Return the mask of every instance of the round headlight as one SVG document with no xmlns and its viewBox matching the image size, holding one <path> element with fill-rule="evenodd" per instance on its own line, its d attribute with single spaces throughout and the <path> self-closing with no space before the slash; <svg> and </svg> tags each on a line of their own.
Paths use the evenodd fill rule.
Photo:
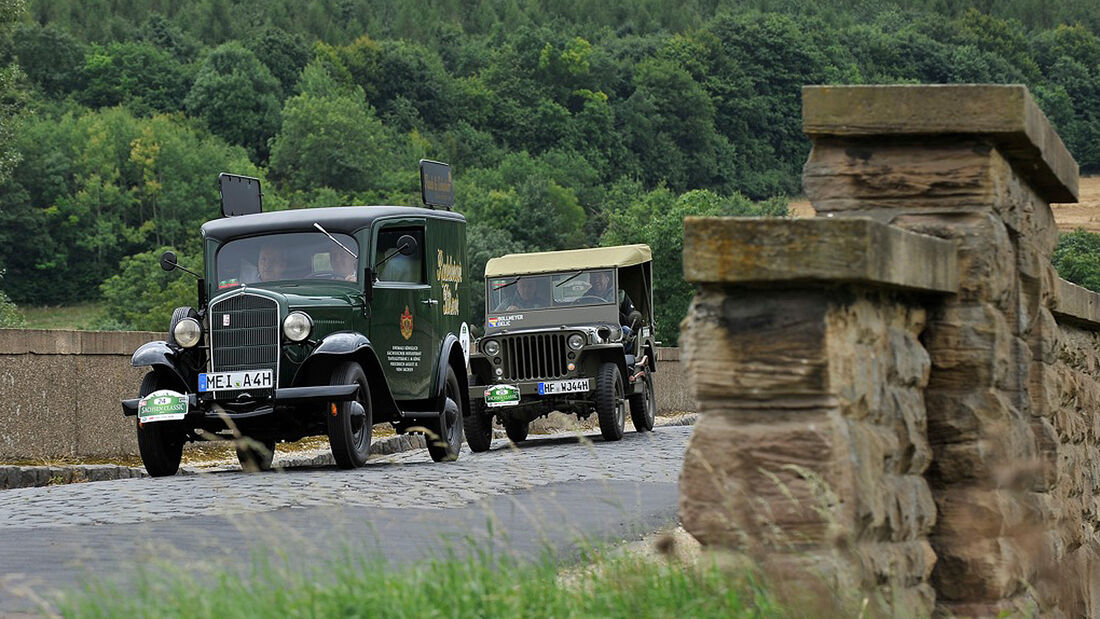
<svg viewBox="0 0 1100 619">
<path fill-rule="evenodd" d="M 173 336 L 176 342 L 181 346 L 187 348 L 193 347 L 198 344 L 201 338 L 202 329 L 198 321 L 191 317 L 187 317 L 177 322 L 173 329 Z"/>
<path fill-rule="evenodd" d="M 483 348 L 484 352 L 490 356 L 496 356 L 500 351 L 500 345 L 498 341 L 494 340 L 489 340 L 484 343 Z"/>
<path fill-rule="evenodd" d="M 290 340 L 294 342 L 300 342 L 308 338 L 312 329 L 313 323 L 311 318 L 303 312 L 292 312 L 284 319 L 283 326 L 284 335 Z"/>
<path fill-rule="evenodd" d="M 575 350 L 578 350 L 584 346 L 585 342 L 585 338 L 580 334 L 575 333 L 570 335 L 567 340 L 569 347 Z"/>
</svg>

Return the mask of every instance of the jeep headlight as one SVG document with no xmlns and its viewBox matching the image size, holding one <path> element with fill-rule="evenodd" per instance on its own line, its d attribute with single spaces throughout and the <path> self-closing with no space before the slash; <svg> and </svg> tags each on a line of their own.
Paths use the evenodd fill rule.
<svg viewBox="0 0 1100 619">
<path fill-rule="evenodd" d="M 312 320 L 305 312 L 296 311 L 288 314 L 283 323 L 283 332 L 287 339 L 294 342 L 300 342 L 308 338 L 311 332 L 313 324 Z"/>
<path fill-rule="evenodd" d="M 577 350 L 581 349 L 585 345 L 585 340 L 584 336 L 580 334 L 574 333 L 568 337 L 567 343 L 571 349 Z"/>
<path fill-rule="evenodd" d="M 201 326 L 197 320 L 191 317 L 187 317 L 179 320 L 173 328 L 173 336 L 176 342 L 181 346 L 185 348 L 191 348 L 198 344 L 201 338 L 202 330 Z"/>
<path fill-rule="evenodd" d="M 500 350 L 500 345 L 498 341 L 494 340 L 488 340 L 483 344 L 483 349 L 486 354 L 490 356 L 495 356 L 499 354 Z"/>
</svg>

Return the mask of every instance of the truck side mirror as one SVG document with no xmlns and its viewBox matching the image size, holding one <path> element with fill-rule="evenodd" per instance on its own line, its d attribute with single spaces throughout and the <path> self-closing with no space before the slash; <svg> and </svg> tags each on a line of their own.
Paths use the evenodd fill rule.
<svg viewBox="0 0 1100 619">
<path fill-rule="evenodd" d="M 417 241 L 412 235 L 402 235 L 398 240 L 397 250 L 403 255 L 408 256 L 413 255 L 417 250 Z"/>
<path fill-rule="evenodd" d="M 175 270 L 178 266 L 177 256 L 173 251 L 165 251 L 160 258 L 160 265 L 163 270 L 169 272 Z"/>
</svg>

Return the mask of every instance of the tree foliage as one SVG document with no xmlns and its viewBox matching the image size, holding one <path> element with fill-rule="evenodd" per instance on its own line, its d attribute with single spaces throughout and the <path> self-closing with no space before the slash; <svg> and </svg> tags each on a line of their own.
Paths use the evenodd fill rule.
<svg viewBox="0 0 1100 619">
<path fill-rule="evenodd" d="M 159 325 L 168 284 L 148 292 L 158 301 L 128 309 L 126 295 L 142 292 L 156 247 L 171 246 L 197 257 L 197 225 L 217 213 L 214 179 L 220 170 L 264 176 L 267 205 L 304 207 L 350 203 L 418 204 L 417 159 L 443 159 L 454 165 L 458 207 L 469 219 L 470 268 L 475 276 L 493 254 L 640 241 L 653 245 L 662 338 L 671 342 L 691 291 L 680 279 L 681 219 L 686 214 L 783 213 L 783 196 L 796 194 L 809 145 L 800 128 L 800 87 L 813 83 L 1025 82 L 1085 172 L 1100 173 L 1100 12 L 1072 0 L 849 0 L 668 3 L 662 0 L 515 0 L 474 3 L 391 0 L 215 0 L 123 2 L 112 0 L 34 0 L 20 19 L 21 0 L 0 0 L 0 73 L 0 138 L 6 125 L 16 130 L 0 147 L 0 267 L 7 270 L 5 289 L 17 303 L 68 302 L 98 294 L 110 300 L 120 324 Z"/>
</svg>

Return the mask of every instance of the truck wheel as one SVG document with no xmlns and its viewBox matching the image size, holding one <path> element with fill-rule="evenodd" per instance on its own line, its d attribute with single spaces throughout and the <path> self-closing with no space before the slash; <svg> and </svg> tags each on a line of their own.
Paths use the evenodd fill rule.
<svg viewBox="0 0 1100 619">
<path fill-rule="evenodd" d="M 512 442 L 517 444 L 525 440 L 528 436 L 529 422 L 520 420 L 506 420 L 503 423 L 507 436 Z"/>
<path fill-rule="evenodd" d="M 242 470 L 246 472 L 254 472 L 267 471 L 271 469 L 276 446 L 276 441 L 269 440 L 261 442 L 248 437 L 243 437 L 238 443 L 235 450 Z"/>
<path fill-rule="evenodd" d="M 652 431 L 654 426 L 656 407 L 655 393 L 652 376 L 647 372 L 643 375 L 644 387 L 643 393 L 637 394 L 632 394 L 628 397 L 632 422 L 637 432 Z"/>
<path fill-rule="evenodd" d="M 428 449 L 432 460 L 436 462 L 457 460 L 460 452 L 463 438 L 463 422 L 460 404 L 461 400 L 460 387 L 455 373 L 452 367 L 448 366 L 445 382 L 445 392 L 444 409 L 440 417 L 437 437 L 428 437 Z"/>
<path fill-rule="evenodd" d="M 622 438 L 624 430 L 626 404 L 624 400 L 624 389 L 621 375 L 617 364 L 610 362 L 606 362 L 600 365 L 597 377 L 596 408 L 601 434 L 606 441 L 616 441 Z"/>
<path fill-rule="evenodd" d="M 369 386 L 364 372 L 357 362 L 343 362 L 335 367 L 330 377 L 330 384 L 335 385 L 358 384 L 360 388 L 355 399 L 331 403 L 325 413 L 330 448 L 337 466 L 343 469 L 350 469 L 362 466 L 366 462 L 370 449 L 372 429 L 372 411 Z"/>
<path fill-rule="evenodd" d="M 137 440 L 142 461 L 149 475 L 153 477 L 171 476 L 177 474 L 182 456 L 182 449 L 185 441 L 182 424 L 177 421 L 160 421 L 142 425 L 138 419 L 136 423 Z M 160 379 L 154 371 L 150 371 L 144 377 L 138 394 L 142 397 L 159 390 L 175 386 Z"/>
<path fill-rule="evenodd" d="M 492 415 L 488 414 L 486 409 L 481 400 L 471 397 L 470 402 L 471 412 L 463 418 L 464 431 L 467 443 L 473 452 L 484 452 L 490 449 L 493 436 L 492 421 Z"/>
</svg>

